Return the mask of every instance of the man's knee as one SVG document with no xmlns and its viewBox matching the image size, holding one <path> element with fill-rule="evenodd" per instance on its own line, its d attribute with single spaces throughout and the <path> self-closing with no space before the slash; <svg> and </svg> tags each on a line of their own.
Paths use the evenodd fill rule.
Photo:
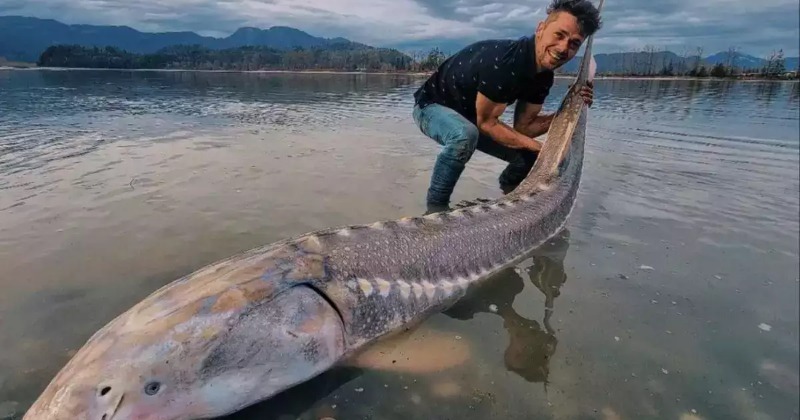
<svg viewBox="0 0 800 420">
<path fill-rule="evenodd" d="M 445 142 L 446 146 L 452 150 L 453 156 L 461 162 L 466 163 L 471 157 L 476 149 L 479 136 L 479 131 L 473 124 L 461 124 L 451 130 L 448 134 L 448 138 Z"/>
<path fill-rule="evenodd" d="M 468 160 L 477 147 L 479 134 L 475 125 L 452 109 L 436 104 L 431 104 L 423 108 L 415 107 L 413 114 L 416 123 L 424 134 L 446 148 L 445 152 L 463 161 Z"/>
</svg>

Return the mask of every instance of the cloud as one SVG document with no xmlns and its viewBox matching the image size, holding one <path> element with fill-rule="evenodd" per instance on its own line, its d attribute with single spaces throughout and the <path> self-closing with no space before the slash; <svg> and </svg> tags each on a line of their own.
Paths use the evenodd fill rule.
<svg viewBox="0 0 800 420">
<path fill-rule="evenodd" d="M 674 51 L 694 49 L 702 46 L 707 54 L 734 47 L 744 52 L 762 56 L 777 48 L 781 48 L 795 56 L 798 52 L 799 21 L 798 16 L 798 3 L 794 0 L 761 0 L 757 2 L 733 0 L 708 0 L 704 2 L 696 2 L 692 0 L 673 0 L 661 2 L 641 2 L 637 0 L 617 0 L 609 3 L 604 12 L 606 22 L 602 36 L 598 36 L 597 45 L 612 50 L 627 50 L 648 46 L 665 47 Z"/>
<path fill-rule="evenodd" d="M 227 36 L 241 26 L 268 27 L 278 25 L 295 27 L 317 36 L 334 37 L 340 36 L 374 45 L 397 47 L 447 45 L 453 47 L 484 38 L 511 38 L 531 34 L 539 21 L 543 19 L 549 0 L 364 0 L 141 0 L 135 3 L 124 0 L 3 0 L 0 4 L 0 14 L 14 14 L 56 19 L 65 23 L 80 23 L 110 25 L 127 25 L 142 31 L 194 31 L 202 35 Z M 638 0 L 609 0 L 604 7 L 603 16 L 605 24 L 596 41 L 597 52 L 627 51 L 652 46 L 680 52 L 702 47 L 707 54 L 734 47 L 761 57 L 780 47 L 789 55 L 797 55 L 800 30 L 799 6 L 796 0 L 707 0 L 703 2 L 684 0 L 643 1 Z"/>
</svg>

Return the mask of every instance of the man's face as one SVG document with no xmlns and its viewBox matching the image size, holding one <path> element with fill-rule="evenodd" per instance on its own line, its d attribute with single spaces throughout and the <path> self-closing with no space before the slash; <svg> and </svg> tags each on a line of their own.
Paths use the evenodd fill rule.
<svg viewBox="0 0 800 420">
<path fill-rule="evenodd" d="M 539 70 L 553 70 L 565 64 L 576 55 L 585 38 L 580 32 L 577 19 L 571 14 L 564 12 L 556 12 L 548 17 L 545 21 L 539 23 L 536 32 L 536 41 L 535 45 L 537 66 Z"/>
</svg>

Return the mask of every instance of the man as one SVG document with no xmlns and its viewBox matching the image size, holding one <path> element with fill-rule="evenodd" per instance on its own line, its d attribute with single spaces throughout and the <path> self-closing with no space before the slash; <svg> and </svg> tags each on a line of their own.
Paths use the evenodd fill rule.
<svg viewBox="0 0 800 420">
<path fill-rule="evenodd" d="M 597 10 L 588 0 L 553 0 L 547 11 L 548 17 L 538 24 L 534 37 L 523 37 L 517 40 L 484 40 L 468 46 L 446 60 L 415 93 L 414 120 L 422 132 L 443 146 L 436 160 L 427 194 L 428 213 L 447 209 L 457 180 L 476 149 L 510 163 L 498 178 L 504 194 L 514 189 L 526 176 L 535 162 L 542 144 L 536 137 L 548 132 L 553 115 L 540 115 L 540 111 L 554 80 L 553 70 L 565 64 L 574 57 L 586 38 L 598 30 L 601 24 Z M 509 105 L 516 101 L 513 128 L 499 119 Z M 590 107 L 594 98 L 591 85 L 580 92 Z"/>
</svg>

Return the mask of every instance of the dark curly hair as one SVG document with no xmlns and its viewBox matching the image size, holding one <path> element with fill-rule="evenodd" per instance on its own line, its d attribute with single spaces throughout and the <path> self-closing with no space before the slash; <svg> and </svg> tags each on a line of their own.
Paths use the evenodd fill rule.
<svg viewBox="0 0 800 420">
<path fill-rule="evenodd" d="M 583 35 L 587 37 L 594 34 L 602 25 L 599 12 L 595 6 L 587 0 L 553 0 L 547 9 L 547 13 L 552 16 L 553 12 L 566 12 L 571 14 L 577 18 L 579 27 Z"/>
</svg>

